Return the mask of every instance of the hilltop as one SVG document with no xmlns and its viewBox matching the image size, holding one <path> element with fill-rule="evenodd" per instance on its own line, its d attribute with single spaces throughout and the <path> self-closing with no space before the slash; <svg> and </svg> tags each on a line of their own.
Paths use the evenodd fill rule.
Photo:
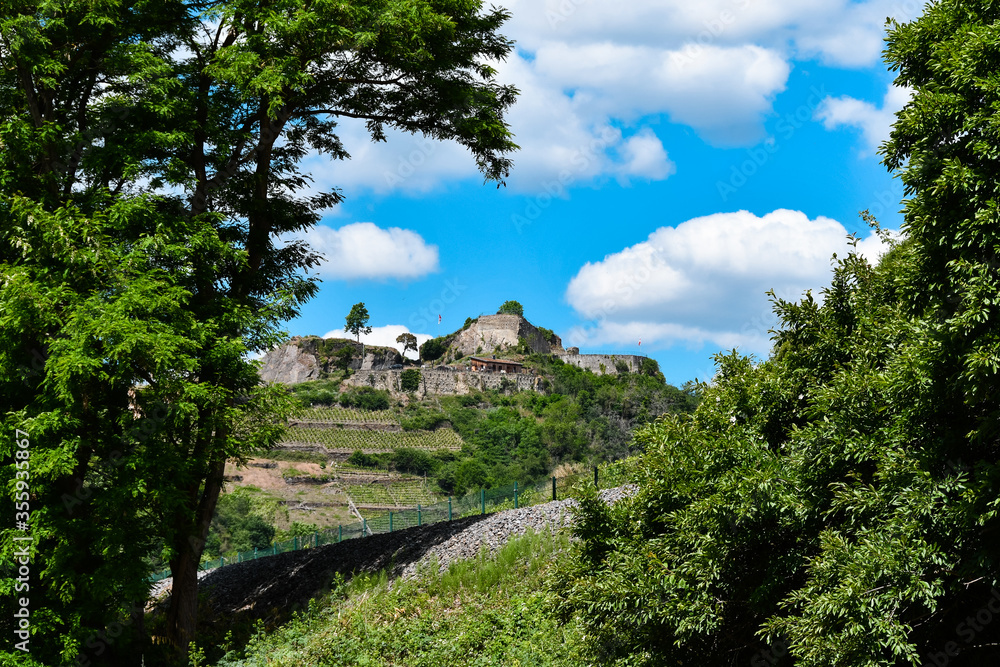
<svg viewBox="0 0 1000 667">
<path fill-rule="evenodd" d="M 537 376 L 538 364 L 530 364 L 530 357 L 548 357 L 600 374 L 639 373 L 655 376 L 660 372 L 656 361 L 640 355 L 581 354 L 578 348 L 565 349 L 560 338 L 552 330 L 534 325 L 522 316 L 514 314 L 496 314 L 467 319 L 462 328 L 449 334 L 426 341 L 420 348 L 420 365 L 425 372 L 417 389 L 404 387 L 401 378 L 404 367 L 414 365 L 394 348 L 362 345 L 350 340 L 334 338 L 325 339 L 314 336 L 295 337 L 264 355 L 261 376 L 266 381 L 291 385 L 318 380 L 328 380 L 338 371 L 343 371 L 343 388 L 368 386 L 383 389 L 398 397 L 404 394 L 466 394 L 474 390 L 484 391 L 510 385 L 516 390 L 544 390 L 547 384 L 536 377 L 511 377 L 516 373 L 504 371 L 505 380 L 478 373 L 460 374 L 464 371 L 475 371 L 471 360 L 481 357 L 514 361 L 522 367 L 516 370 L 531 376 Z M 455 371 L 460 375 L 434 375 L 433 371 Z"/>
</svg>

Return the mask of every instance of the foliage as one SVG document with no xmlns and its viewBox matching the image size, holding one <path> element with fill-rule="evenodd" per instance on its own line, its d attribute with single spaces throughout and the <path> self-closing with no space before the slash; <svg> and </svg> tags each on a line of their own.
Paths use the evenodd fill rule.
<svg viewBox="0 0 1000 667">
<path fill-rule="evenodd" d="M 340 405 L 349 408 L 353 407 L 364 410 L 375 411 L 385 410 L 389 408 L 391 404 L 391 400 L 387 391 L 383 390 L 378 390 L 371 387 L 355 387 L 340 395 L 339 400 Z"/>
<path fill-rule="evenodd" d="M 360 450 L 356 450 L 348 457 L 347 462 L 351 465 L 360 467 L 375 468 L 383 467 L 383 463 L 384 457 L 376 454 L 367 454 Z"/>
<path fill-rule="evenodd" d="M 370 317 L 368 311 L 363 302 L 360 302 L 353 305 L 345 320 L 345 331 L 354 335 L 359 340 L 362 333 L 366 335 L 371 333 L 372 329 L 368 324 Z"/>
<path fill-rule="evenodd" d="M 437 462 L 433 456 L 425 451 L 412 448 L 401 447 L 396 449 L 392 454 L 392 463 L 397 471 L 418 475 L 425 475 L 432 474 L 437 466 Z"/>
<path fill-rule="evenodd" d="M 556 583 L 564 614 L 578 614 L 587 630 L 592 658 L 605 663 L 727 665 L 739 662 L 804 666 L 995 664 L 1000 658 L 1000 626 L 984 622 L 1000 581 L 1000 470 L 997 437 L 1000 409 L 1000 338 L 995 324 L 1000 314 L 1000 276 L 996 114 L 1000 93 L 995 64 L 1000 45 L 997 8 L 991 3 L 947 1 L 933 3 L 912 24 L 891 24 L 885 52 L 900 85 L 915 90 L 882 150 L 886 166 L 898 171 L 906 189 L 904 240 L 872 267 L 856 253 L 839 260 L 821 301 L 808 295 L 796 304 L 774 299 L 780 320 L 771 357 L 759 365 L 733 354 L 720 356 L 714 386 L 701 388 L 702 402 L 694 414 L 663 419 L 636 434 L 646 451 L 637 468 L 641 491 L 634 500 L 606 513 L 584 503 L 580 523 L 581 546 Z"/>
<path fill-rule="evenodd" d="M 305 406 L 314 405 L 335 405 L 339 399 L 339 381 L 331 380 L 315 380 L 292 385 L 290 388 L 291 393 Z"/>
<path fill-rule="evenodd" d="M 542 583 L 555 562 L 567 548 L 567 537 L 544 532 L 512 539 L 493 558 L 486 555 L 454 563 L 440 575 L 434 562 L 411 581 L 393 580 L 391 587 L 385 574 L 360 574 L 345 584 L 336 581 L 331 594 L 273 634 L 259 633 L 244 650 L 233 651 L 216 664 L 220 667 L 281 667 L 383 664 L 481 666 L 490 665 L 529 665 L 541 667 L 567 667 L 581 664 L 581 633 L 577 623 L 562 624 L 552 617 Z"/>
<path fill-rule="evenodd" d="M 37 585 L 32 590 L 33 619 L 46 642 L 35 656 L 43 661 L 71 662 L 88 638 L 144 601 L 145 556 L 163 542 L 174 574 L 167 632 L 177 660 L 184 662 L 198 612 L 196 570 L 222 483 L 224 464 L 276 440 L 288 405 L 281 394 L 258 388 L 256 365 L 246 354 L 267 349 L 280 340 L 278 328 L 317 290 L 310 271 L 320 260 L 303 242 L 277 243 L 278 238 L 307 230 L 342 197 L 338 191 L 313 193 L 299 160 L 314 152 L 347 159 L 335 127 L 340 116 L 363 119 L 373 140 L 382 141 L 387 127 L 458 142 L 470 150 L 487 179 L 505 179 L 514 145 L 503 117 L 517 90 L 497 84 L 489 62 L 505 59 L 513 45 L 497 32 L 509 14 L 474 2 L 331 3 L 153 2 L 5 2 L 0 12 L 0 284 L 0 390 L 6 432 L 25 429 L 33 440 Z M 138 661 L 123 638 L 99 657 L 113 664 Z M 11 438 L 2 439 L 3 487 L 12 490 Z M 3 529 L 4 560 L 13 556 L 13 530 Z M 12 494 L 5 493 L 4 510 L 13 514 Z"/>
<path fill-rule="evenodd" d="M 442 357 L 447 349 L 448 345 L 446 338 L 440 337 L 427 340 L 420 347 L 420 360 L 427 362 L 434 361 Z"/>
<path fill-rule="evenodd" d="M 401 389 L 406 392 L 415 392 L 420 388 L 421 378 L 421 374 L 419 369 L 408 369 L 401 372 L 400 383 Z"/>
<path fill-rule="evenodd" d="M 403 356 L 409 350 L 413 350 L 415 353 L 418 349 L 416 335 L 406 332 L 401 334 L 396 338 L 396 342 L 403 345 Z"/>
<path fill-rule="evenodd" d="M 203 560 L 211 560 L 231 551 L 247 551 L 269 547 L 275 536 L 274 520 L 277 509 L 273 501 L 261 504 L 258 497 L 247 493 L 238 488 L 233 493 L 225 494 L 220 497 L 205 548 Z"/>
<path fill-rule="evenodd" d="M 507 300 L 498 308 L 497 314 L 508 314 L 523 317 L 523 307 L 519 302 L 512 300 Z"/>
</svg>

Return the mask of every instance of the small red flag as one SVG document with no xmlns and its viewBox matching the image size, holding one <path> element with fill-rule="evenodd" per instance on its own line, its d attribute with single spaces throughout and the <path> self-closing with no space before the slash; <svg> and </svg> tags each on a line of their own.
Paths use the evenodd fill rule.
<svg viewBox="0 0 1000 667">
<path fill-rule="evenodd" d="M 638 342 L 638 346 L 641 346 L 641 337 Z"/>
<path fill-rule="evenodd" d="M 439 319 L 439 325 L 441 324 L 442 318 L 440 314 L 439 315 L 438 321 Z"/>
</svg>

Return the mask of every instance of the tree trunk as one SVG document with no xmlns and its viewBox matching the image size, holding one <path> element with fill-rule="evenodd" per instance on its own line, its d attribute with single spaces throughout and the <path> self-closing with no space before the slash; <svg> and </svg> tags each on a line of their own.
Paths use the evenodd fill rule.
<svg viewBox="0 0 1000 667">
<path fill-rule="evenodd" d="M 226 458 L 219 458 L 213 462 L 195 515 L 196 520 L 192 530 L 179 532 L 174 539 L 175 556 L 169 561 L 173 581 L 167 620 L 167 636 L 179 665 L 187 665 L 189 645 L 195 638 L 197 622 L 198 584 L 198 568 L 222 486 Z"/>
</svg>

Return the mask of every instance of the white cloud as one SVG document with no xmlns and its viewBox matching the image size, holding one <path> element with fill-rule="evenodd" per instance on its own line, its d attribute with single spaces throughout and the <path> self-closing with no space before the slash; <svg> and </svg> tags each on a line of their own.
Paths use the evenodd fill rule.
<svg viewBox="0 0 1000 667">
<path fill-rule="evenodd" d="M 888 138 L 895 119 L 895 113 L 904 107 L 912 95 L 912 89 L 889 85 L 881 108 L 877 108 L 871 103 L 847 96 L 827 97 L 818 107 L 815 115 L 816 119 L 821 120 L 827 130 L 833 130 L 845 126 L 859 128 L 865 140 L 867 150 L 873 152 Z"/>
<path fill-rule="evenodd" d="M 370 345 L 393 347 L 403 353 L 403 345 L 396 342 L 396 338 L 403 333 L 412 333 L 405 325 L 386 325 L 379 327 L 373 327 L 370 334 L 362 334 L 360 338 L 361 342 Z M 322 338 L 344 338 L 355 340 L 355 336 L 342 329 L 334 329 L 324 334 Z M 434 336 L 420 333 L 413 333 L 417 339 L 418 347 Z M 407 358 L 416 359 L 420 356 L 415 352 L 407 351 Z"/>
<path fill-rule="evenodd" d="M 413 231 L 394 227 L 383 229 L 370 222 L 357 222 L 334 229 L 321 224 L 312 228 L 301 237 L 316 251 L 324 256 L 325 260 L 319 267 L 320 275 L 336 279 L 412 279 L 421 277 L 439 270 L 438 246 L 427 244 L 419 234 Z"/>
<path fill-rule="evenodd" d="M 773 289 L 780 298 L 795 300 L 810 288 L 816 293 L 829 282 L 832 254 L 848 252 L 847 231 L 838 221 L 823 217 L 811 220 L 802 212 L 780 209 L 760 218 L 746 211 L 710 215 L 656 230 L 643 242 L 583 266 L 567 287 L 566 299 L 581 317 L 595 324 L 576 327 L 567 335 L 567 345 L 635 344 L 639 339 L 659 347 L 680 343 L 697 346 L 707 342 L 723 347 L 742 346 L 745 351 L 764 354 L 769 350 L 769 330 L 776 323 L 766 292 Z M 885 249 L 874 233 L 859 244 L 861 253 L 873 259 Z"/>
<path fill-rule="evenodd" d="M 748 143 L 760 138 L 762 118 L 771 111 L 773 97 L 784 89 L 790 70 L 788 63 L 776 52 L 753 45 L 735 47 L 699 46 L 692 51 L 615 44 L 605 42 L 575 46 L 565 43 L 550 43 L 538 49 L 533 66 L 541 78 L 552 88 L 572 93 L 575 108 L 584 114 L 630 120 L 649 114 L 667 113 L 673 121 L 690 126 L 710 142 L 727 145 Z"/>
<path fill-rule="evenodd" d="M 580 184 L 601 178 L 661 180 L 676 171 L 661 141 L 648 126 L 647 118 L 661 115 L 694 129 L 707 142 L 721 146 L 751 145 L 763 138 L 763 122 L 773 111 L 773 101 L 787 85 L 792 60 L 817 59 L 836 67 L 867 67 L 879 62 L 886 15 L 905 20 L 923 10 L 914 0 L 725 0 L 636 0 L 626 3 L 609 0 L 501 0 L 512 16 L 501 32 L 517 41 L 519 52 L 496 66 L 499 81 L 517 86 L 522 93 L 507 117 L 520 149 L 512 155 L 515 167 L 507 182 L 511 191 L 536 193 L 547 190 L 541 183 Z M 388 130 L 386 143 L 372 144 L 363 122 L 346 119 L 340 125 L 343 144 L 353 158 L 334 165 L 318 158 L 308 166 L 317 178 L 317 185 L 342 187 L 348 192 L 366 189 L 381 193 L 424 193 L 454 181 L 480 180 L 472 155 L 459 145 Z"/>
</svg>

